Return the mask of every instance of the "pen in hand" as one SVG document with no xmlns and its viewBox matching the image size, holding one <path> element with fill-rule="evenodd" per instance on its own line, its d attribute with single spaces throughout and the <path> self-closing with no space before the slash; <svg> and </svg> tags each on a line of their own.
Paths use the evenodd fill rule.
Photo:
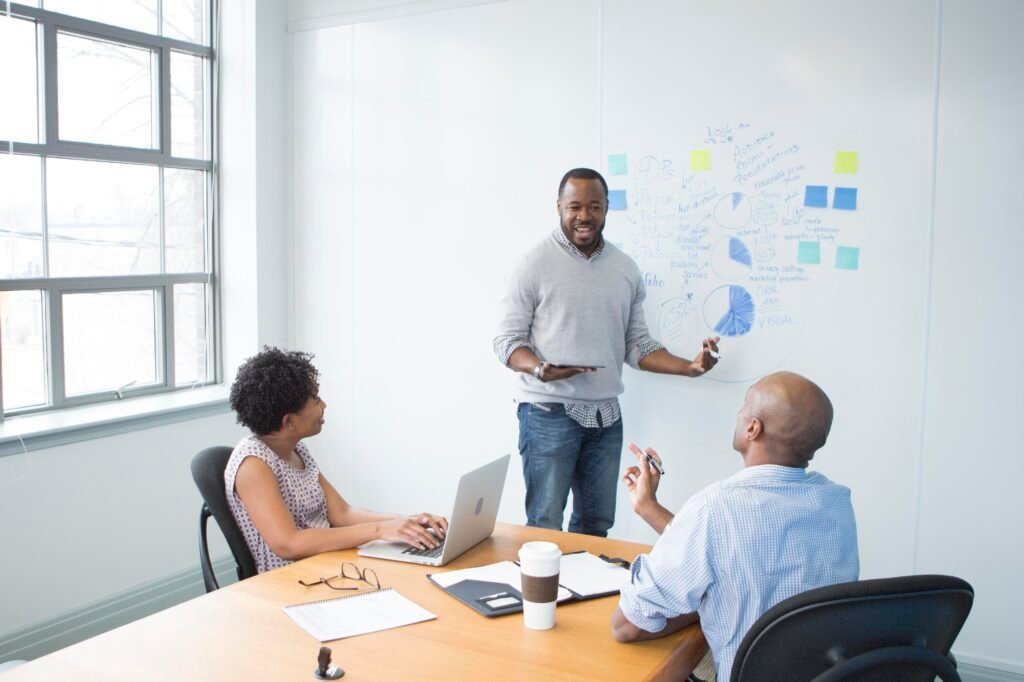
<svg viewBox="0 0 1024 682">
<path fill-rule="evenodd" d="M 664 475 L 665 471 L 659 462 L 649 453 L 643 450 L 633 442 L 628 443 L 628 448 L 638 456 L 643 455 L 646 459 L 646 463 L 651 467 L 658 471 L 660 475 Z"/>
</svg>

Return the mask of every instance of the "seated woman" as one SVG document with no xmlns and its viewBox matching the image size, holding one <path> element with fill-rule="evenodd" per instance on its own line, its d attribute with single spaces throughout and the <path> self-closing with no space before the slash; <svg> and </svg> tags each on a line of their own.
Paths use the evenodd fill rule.
<svg viewBox="0 0 1024 682">
<path fill-rule="evenodd" d="M 267 348 L 241 365 L 231 390 L 230 404 L 237 414 L 237 421 L 253 432 L 236 446 L 225 469 L 225 484 L 228 502 L 260 573 L 318 553 L 354 547 L 375 539 L 403 541 L 420 548 L 435 548 L 447 531 L 447 519 L 426 512 L 408 517 L 352 507 L 324 477 L 302 440 L 322 431 L 326 406 L 319 396 L 318 371 L 311 363 L 311 354 Z"/>
</svg>

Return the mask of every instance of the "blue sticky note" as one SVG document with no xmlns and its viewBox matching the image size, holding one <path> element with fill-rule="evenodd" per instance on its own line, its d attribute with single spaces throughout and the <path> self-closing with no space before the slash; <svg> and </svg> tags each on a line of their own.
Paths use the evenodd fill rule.
<svg viewBox="0 0 1024 682">
<path fill-rule="evenodd" d="M 820 241 L 800 241 L 798 247 L 798 264 L 820 264 Z"/>
<path fill-rule="evenodd" d="M 857 270 L 859 266 L 859 247 L 838 246 L 836 252 L 836 258 L 835 267 L 838 269 L 853 270 Z"/>
<path fill-rule="evenodd" d="M 628 173 L 628 164 L 627 155 L 623 154 L 616 154 L 608 156 L 608 169 L 609 175 L 624 175 Z"/>
<path fill-rule="evenodd" d="M 610 190 L 608 198 L 609 204 L 609 210 L 627 210 L 627 203 L 626 190 Z"/>
<path fill-rule="evenodd" d="M 806 185 L 804 205 L 808 207 L 818 207 L 827 208 L 827 196 L 828 190 L 827 186 L 814 186 Z"/>
<path fill-rule="evenodd" d="M 851 210 L 856 210 L 857 194 L 857 188 L 836 187 L 834 192 L 832 208 L 836 209 Z"/>
</svg>

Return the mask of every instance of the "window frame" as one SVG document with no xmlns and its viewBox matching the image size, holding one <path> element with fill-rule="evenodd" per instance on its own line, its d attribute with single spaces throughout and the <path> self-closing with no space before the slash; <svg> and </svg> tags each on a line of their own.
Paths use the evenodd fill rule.
<svg viewBox="0 0 1024 682">
<path fill-rule="evenodd" d="M 17 3 L 0 0 L 0 14 L 35 21 L 38 39 L 37 84 L 39 95 L 39 142 L 31 143 L 0 139 L 0 153 L 21 154 L 41 158 L 43 276 L 39 277 L 0 279 L 0 291 L 42 291 L 47 404 L 5 410 L 0 389 L 0 421 L 12 417 L 210 385 L 220 382 L 220 315 L 217 271 L 218 217 L 216 76 L 217 0 L 206 0 L 206 45 L 150 34 Z M 46 158 L 58 158 L 140 164 L 159 168 L 160 273 L 138 275 L 49 277 Z M 158 64 L 156 102 L 159 149 L 148 149 L 59 139 L 57 39 L 58 32 L 104 40 L 154 51 Z M 157 345 L 156 365 L 159 382 L 140 387 L 107 390 L 69 397 L 65 395 L 62 296 L 67 293 L 102 293 L 128 290 L 154 290 L 158 298 L 156 319 Z M 164 204 L 165 168 L 205 171 L 204 272 L 166 273 L 166 208 Z M 206 74 L 203 98 L 204 160 L 172 156 L 171 61 L 172 51 L 205 58 Z M 207 381 L 180 386 L 175 382 L 174 284 L 204 284 L 206 292 Z M 162 9 L 158 6 L 158 30 L 162 30 Z M 3 380 L 3 367 L 0 359 L 0 388 Z"/>
</svg>

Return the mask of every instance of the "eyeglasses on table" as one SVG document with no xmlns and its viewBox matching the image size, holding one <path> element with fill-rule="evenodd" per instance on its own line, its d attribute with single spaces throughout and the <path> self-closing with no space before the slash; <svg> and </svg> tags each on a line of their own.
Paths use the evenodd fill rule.
<svg viewBox="0 0 1024 682">
<path fill-rule="evenodd" d="M 337 575 L 326 577 L 322 577 L 317 580 L 309 582 L 302 580 L 297 581 L 303 586 L 310 587 L 323 584 L 332 589 L 350 591 L 364 589 L 381 589 L 381 583 L 375 571 L 370 568 L 362 568 L 351 562 L 343 562 Z M 348 581 L 357 581 L 366 583 L 369 587 L 353 586 Z"/>
</svg>

